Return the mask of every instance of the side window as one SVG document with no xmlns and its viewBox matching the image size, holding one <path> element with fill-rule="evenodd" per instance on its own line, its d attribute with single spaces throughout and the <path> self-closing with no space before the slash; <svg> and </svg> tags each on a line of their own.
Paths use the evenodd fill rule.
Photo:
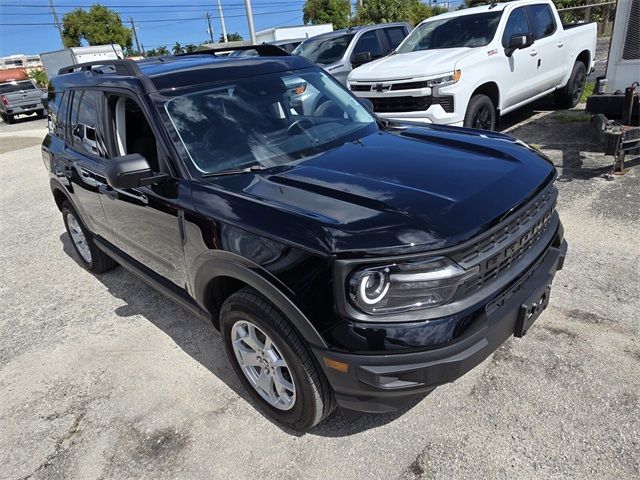
<svg viewBox="0 0 640 480">
<path fill-rule="evenodd" d="M 503 47 L 507 48 L 509 43 L 510 38 L 514 35 L 520 35 L 531 34 L 525 9 L 525 7 L 521 7 L 512 11 L 506 24 L 502 39 L 502 43 Z"/>
<path fill-rule="evenodd" d="M 395 50 L 399 44 L 403 41 L 407 34 L 404 27 L 393 27 L 391 28 L 385 28 L 384 30 L 390 49 Z"/>
<path fill-rule="evenodd" d="M 51 91 L 48 92 L 49 112 L 49 118 L 48 125 L 49 133 L 60 138 L 64 138 L 64 133 L 66 128 L 66 124 L 68 108 L 67 109 L 68 97 L 64 91 L 59 92 Z"/>
<path fill-rule="evenodd" d="M 556 25 L 550 7 L 545 4 L 538 4 L 525 7 L 530 21 L 534 40 L 538 40 L 551 35 L 556 31 Z"/>
<path fill-rule="evenodd" d="M 138 104 L 129 97 L 111 94 L 108 98 L 108 124 L 114 141 L 113 150 L 115 155 L 119 156 L 136 153 L 143 155 L 153 170 L 157 172 L 167 172 L 164 162 L 160 162 L 158 143 L 154 133 L 144 113 Z"/>
<path fill-rule="evenodd" d="M 355 55 L 363 53 L 370 52 L 373 59 L 382 57 L 383 55 L 382 48 L 377 35 L 377 31 L 370 31 L 363 34 L 357 42 L 353 54 Z"/>
<path fill-rule="evenodd" d="M 70 132 L 71 140 L 74 148 L 80 151 L 105 158 L 107 157 L 103 136 L 98 134 L 99 104 L 103 95 L 100 92 L 87 90 L 76 90 L 73 94 L 72 100 Z"/>
</svg>

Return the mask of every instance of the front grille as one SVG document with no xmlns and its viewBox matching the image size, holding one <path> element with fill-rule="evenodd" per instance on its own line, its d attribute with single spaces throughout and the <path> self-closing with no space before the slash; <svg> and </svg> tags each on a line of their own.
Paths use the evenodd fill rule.
<svg viewBox="0 0 640 480">
<path fill-rule="evenodd" d="M 370 85 L 361 85 L 351 84 L 350 87 L 351 91 L 356 91 L 367 92 L 371 91 L 372 86 Z"/>
<path fill-rule="evenodd" d="M 467 281 L 462 287 L 463 294 L 470 294 L 482 287 L 505 272 L 532 248 L 536 247 L 541 238 L 551 225 L 557 196 L 556 187 L 550 186 L 525 206 L 477 241 L 452 255 L 453 260 L 466 269 L 479 267 L 478 275 Z"/>
<path fill-rule="evenodd" d="M 419 82 L 414 82 L 400 83 L 394 84 L 391 86 L 391 90 L 401 90 L 418 89 L 425 88 L 429 86 L 427 81 L 417 81 Z"/>
<path fill-rule="evenodd" d="M 394 112 L 401 112 L 422 111 L 426 110 L 431 106 L 432 100 L 432 96 L 416 97 L 405 96 L 399 97 L 392 97 L 374 97 L 368 98 L 373 102 L 375 112 L 387 113 Z"/>
</svg>

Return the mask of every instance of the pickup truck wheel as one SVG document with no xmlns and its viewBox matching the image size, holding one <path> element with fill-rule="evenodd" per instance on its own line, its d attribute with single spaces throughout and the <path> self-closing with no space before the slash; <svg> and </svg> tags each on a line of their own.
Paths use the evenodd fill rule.
<svg viewBox="0 0 640 480">
<path fill-rule="evenodd" d="M 303 431 L 312 428 L 327 416 L 335 408 L 333 396 L 327 380 L 300 337 L 285 318 L 273 305 L 251 288 L 246 287 L 231 295 L 224 303 L 220 311 L 220 325 L 227 355 L 237 375 L 265 415 L 275 421 L 295 430 Z"/>
<path fill-rule="evenodd" d="M 488 96 L 481 94 L 477 94 L 472 97 L 467 108 L 463 124 L 464 127 L 485 130 L 494 130 L 496 125 L 496 110 L 492 101 Z"/>
<path fill-rule="evenodd" d="M 96 246 L 91 235 L 83 225 L 78 214 L 68 201 L 62 203 L 62 211 L 64 223 L 75 250 L 79 257 L 82 265 L 88 270 L 94 273 L 102 273 L 116 267 L 117 263 Z"/>
<path fill-rule="evenodd" d="M 563 89 L 559 90 L 555 93 L 556 101 L 559 108 L 574 108 L 579 102 L 585 87 L 586 81 L 586 67 L 581 61 L 577 61 L 574 65 L 571 75 L 567 84 Z"/>
<path fill-rule="evenodd" d="M 7 124 L 14 124 L 15 122 L 15 117 L 12 115 L 8 115 L 8 113 L 5 117 L 5 120 Z"/>
</svg>

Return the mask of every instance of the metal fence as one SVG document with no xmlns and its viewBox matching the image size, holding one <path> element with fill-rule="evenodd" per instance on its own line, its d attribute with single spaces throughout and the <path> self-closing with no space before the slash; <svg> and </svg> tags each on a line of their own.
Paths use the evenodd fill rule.
<svg viewBox="0 0 640 480">
<path fill-rule="evenodd" d="M 567 2 L 557 1 L 558 11 L 564 25 L 569 24 L 597 22 L 598 36 L 610 36 L 613 28 L 617 1 L 607 0 L 586 2 L 575 6 L 574 2 Z"/>
</svg>

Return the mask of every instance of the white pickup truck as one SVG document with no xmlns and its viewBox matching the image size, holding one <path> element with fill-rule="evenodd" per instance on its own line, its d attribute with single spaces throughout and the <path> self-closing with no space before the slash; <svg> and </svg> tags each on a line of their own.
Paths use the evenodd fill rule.
<svg viewBox="0 0 640 480">
<path fill-rule="evenodd" d="M 597 33 L 595 23 L 563 26 L 553 3 L 548 0 L 520 0 L 507 3 L 498 3 L 450 12 L 427 19 L 418 25 L 392 54 L 353 70 L 348 78 L 348 85 L 355 95 L 370 100 L 376 113 L 383 117 L 400 120 L 442 124 L 492 130 L 501 114 L 505 114 L 554 91 L 559 107 L 568 108 L 577 104 L 584 89 L 586 77 L 593 67 Z"/>
</svg>

